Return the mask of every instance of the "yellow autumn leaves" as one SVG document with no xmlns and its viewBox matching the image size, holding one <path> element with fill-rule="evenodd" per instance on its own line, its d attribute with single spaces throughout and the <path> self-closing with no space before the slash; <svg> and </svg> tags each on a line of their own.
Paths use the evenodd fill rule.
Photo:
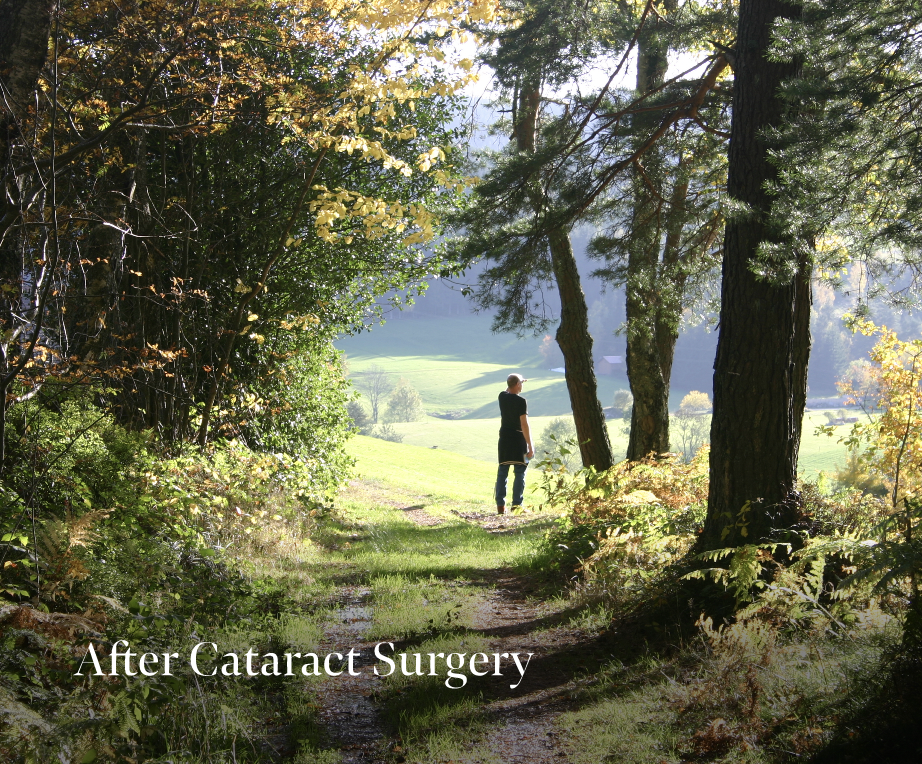
<svg viewBox="0 0 922 764">
<path fill-rule="evenodd" d="M 412 121 L 419 99 L 452 96 L 474 79 L 471 60 L 463 58 L 448 65 L 444 50 L 431 39 L 422 45 L 411 38 L 425 29 L 459 44 L 469 38 L 463 26 L 497 20 L 500 8 L 494 0 L 435 0 L 428 2 L 396 2 L 392 0 L 334 1 L 327 6 L 330 17 L 341 20 L 345 28 L 376 42 L 382 53 L 370 67 L 353 65 L 346 68 L 350 79 L 326 108 L 300 111 L 298 93 L 288 88 L 273 99 L 269 121 L 284 122 L 311 147 L 359 157 L 404 177 L 426 172 L 436 185 L 450 192 L 460 192 L 472 180 L 460 178 L 446 162 L 445 148 L 436 145 L 420 153 L 414 165 L 390 152 L 385 143 L 416 140 L 418 131 Z M 348 188 L 329 189 L 318 184 L 309 208 L 314 214 L 315 229 L 320 239 L 351 244 L 356 237 L 374 240 L 390 233 L 404 233 L 401 243 L 408 246 L 424 243 L 433 238 L 437 219 L 423 204 L 369 197 Z M 440 64 L 440 78 L 433 79 L 434 63 Z"/>
<path fill-rule="evenodd" d="M 449 98 L 473 80 L 471 60 L 461 57 L 458 46 L 468 40 L 470 27 L 498 20 L 501 8 L 496 0 L 433 0 L 415 3 L 396 0 L 297 0 L 283 3 L 261 0 L 213 0 L 190 7 L 167 0 L 153 0 L 111 19 L 111 29 L 99 22 L 110 17 L 107 0 L 91 0 L 83 6 L 68 8 L 59 49 L 59 66 L 79 80 L 104 83 L 106 91 L 118 91 L 120 101 L 107 100 L 92 92 L 76 102 L 70 115 L 79 129 L 103 129 L 128 109 L 136 126 L 147 124 L 173 132 L 216 133 L 226 129 L 242 113 L 249 113 L 254 96 L 262 97 L 267 110 L 262 118 L 286 132 L 285 142 L 295 142 L 319 156 L 322 152 L 359 157 L 403 178 L 427 172 L 430 184 L 456 193 L 467 184 L 446 161 L 445 147 L 424 147 L 416 162 L 395 155 L 395 144 L 417 141 L 416 108 L 422 99 Z M 321 190 L 310 205 L 321 238 L 379 237 L 388 232 L 405 232 L 404 244 L 420 243 L 433 237 L 435 219 L 410 198 L 391 200 L 351 196 L 346 207 L 342 199 Z M 305 69 L 283 72 L 273 63 L 278 57 L 300 62 Z M 355 209 L 361 223 L 340 234 L 336 231 Z M 144 93 L 155 93 L 169 108 L 155 101 L 140 103 Z M 112 151 L 106 161 L 117 162 L 120 158 Z"/>
<path fill-rule="evenodd" d="M 922 489 L 922 340 L 900 341 L 894 331 L 867 320 L 856 319 L 851 322 L 852 329 L 866 336 L 876 335 L 878 339 L 870 354 L 871 363 L 862 369 L 863 373 L 839 385 L 841 392 L 848 398 L 865 406 L 869 418 L 858 421 L 844 440 L 850 448 L 855 449 L 864 465 L 887 482 L 894 505 L 905 496 L 917 497 Z"/>
<path fill-rule="evenodd" d="M 331 17 L 345 17 L 348 27 L 369 30 L 415 29 L 423 24 L 441 23 L 445 29 L 459 28 L 470 22 L 482 23 L 495 20 L 499 14 L 499 5 L 491 0 L 473 0 L 461 3 L 454 0 L 418 0 L 414 2 L 395 2 L 391 0 L 360 0 L 354 3 L 347 0 L 333 0 L 329 5 Z"/>
<path fill-rule="evenodd" d="M 314 186 L 317 196 L 308 206 L 315 215 L 315 224 L 318 236 L 327 241 L 339 239 L 346 244 L 351 244 L 355 236 L 363 236 L 372 241 L 391 231 L 401 233 L 409 228 L 417 229 L 403 238 L 404 245 L 423 243 L 434 237 L 435 216 L 421 204 L 405 204 L 400 201 L 389 201 L 364 195 L 341 188 L 332 191 L 323 186 Z M 353 225 L 334 231 L 332 227 L 343 221 L 353 221 Z"/>
</svg>

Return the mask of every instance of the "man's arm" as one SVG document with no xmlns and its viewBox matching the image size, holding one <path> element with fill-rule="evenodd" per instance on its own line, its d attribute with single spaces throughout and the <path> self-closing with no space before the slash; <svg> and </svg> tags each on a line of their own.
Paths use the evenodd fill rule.
<svg viewBox="0 0 922 764">
<path fill-rule="evenodd" d="M 521 429 L 526 442 L 527 450 L 526 457 L 530 459 L 534 457 L 534 451 L 531 439 L 527 413 L 520 416 Z"/>
</svg>

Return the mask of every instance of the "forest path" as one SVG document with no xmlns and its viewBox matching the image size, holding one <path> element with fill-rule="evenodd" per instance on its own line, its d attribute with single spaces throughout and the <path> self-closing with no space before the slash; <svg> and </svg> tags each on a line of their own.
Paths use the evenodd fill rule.
<svg viewBox="0 0 922 764">
<path fill-rule="evenodd" d="M 310 575 L 336 587 L 328 593 L 334 606 L 323 626 L 321 652 L 356 650 L 362 656 L 354 662 L 359 675 L 326 678 L 317 689 L 318 720 L 324 731 L 323 753 L 338 757 L 329 760 L 359 764 L 460 762 L 479 764 L 569 761 L 565 737 L 555 723 L 561 713 L 574 708 L 586 678 L 611 657 L 592 629 L 582 628 L 562 601 L 541 601 L 537 582 L 515 563 L 533 550 L 554 518 L 546 513 L 499 517 L 475 502 L 411 493 L 378 482 L 354 480 L 337 502 L 337 520 L 327 525 Z M 453 690 L 445 687 L 447 667 L 439 661 L 436 676 L 403 676 L 399 659 L 391 676 L 382 676 L 388 666 L 374 657 L 375 646 L 390 656 L 390 642 L 395 653 L 408 653 L 410 669 L 417 652 L 428 667 L 429 653 L 483 654 L 501 657 L 501 676 L 472 677 L 467 663 L 465 687 Z M 510 654 L 518 653 L 525 670 L 521 675 Z"/>
</svg>

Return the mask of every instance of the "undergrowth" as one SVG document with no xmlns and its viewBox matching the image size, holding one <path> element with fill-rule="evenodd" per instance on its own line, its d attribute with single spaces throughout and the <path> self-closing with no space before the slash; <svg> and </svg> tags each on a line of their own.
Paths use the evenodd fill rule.
<svg viewBox="0 0 922 764">
<path fill-rule="evenodd" d="M 621 464 L 604 474 L 588 470 L 572 476 L 552 471 L 544 476 L 548 503 L 566 511 L 543 541 L 537 565 L 568 581 L 569 598 L 583 607 L 605 607 L 611 614 L 612 628 L 649 645 L 641 657 L 616 662 L 584 691 L 581 709 L 561 718 L 573 761 L 677 762 L 681 761 L 782 762 L 806 760 L 856 737 L 856 708 L 869 715 L 882 701 L 881 686 L 893 688 L 891 667 L 906 659 L 916 555 L 914 538 L 922 513 L 910 499 L 900 513 L 879 497 L 849 488 L 834 493 L 812 484 L 800 485 L 803 502 L 797 544 L 766 543 L 701 552 L 696 548 L 706 512 L 707 457 L 705 449 L 687 466 L 668 458 Z M 707 594 L 709 590 L 733 601 L 732 615 L 712 616 Z M 912 735 L 904 723 L 897 735 Z M 589 727 L 607 731 L 592 735 Z"/>
<path fill-rule="evenodd" d="M 256 453 L 235 442 L 223 442 L 204 454 L 187 446 L 162 447 L 149 437 L 123 430 L 85 394 L 76 393 L 51 403 L 38 399 L 18 407 L 10 418 L 8 465 L 0 484 L 0 759 L 11 762 L 178 761 L 251 761 L 275 758 L 264 742 L 274 729 L 289 726 L 295 718 L 307 730 L 313 711 L 285 693 L 274 677 L 218 679 L 193 675 L 183 659 L 171 676 L 110 675 L 109 654 L 116 640 L 128 640 L 135 653 L 188 653 L 201 639 L 233 641 L 263 649 L 286 640 L 284 592 L 275 583 L 246 573 L 248 559 L 301 545 L 318 518 L 324 516 L 333 486 L 315 478 L 312 461 L 281 454 Z M 107 675 L 97 676 L 89 654 L 91 646 Z"/>
</svg>

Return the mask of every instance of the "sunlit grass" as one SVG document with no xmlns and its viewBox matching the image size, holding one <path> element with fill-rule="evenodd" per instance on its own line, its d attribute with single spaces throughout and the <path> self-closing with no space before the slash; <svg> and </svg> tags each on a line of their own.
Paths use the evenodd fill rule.
<svg viewBox="0 0 922 764">
<path fill-rule="evenodd" d="M 804 416 L 799 463 L 799 471 L 806 479 L 815 479 L 820 471 L 832 472 L 837 466 L 844 466 L 847 459 L 847 448 L 839 441 L 850 433 L 851 425 L 840 425 L 836 427 L 834 435 L 816 434 L 817 426 L 828 424 L 828 420 L 824 412 L 809 412 Z M 856 416 L 857 411 L 851 411 L 849 415 Z"/>
<path fill-rule="evenodd" d="M 499 422 L 497 407 L 496 417 L 480 419 L 445 420 L 429 416 L 418 422 L 391 424 L 393 428 L 404 436 L 403 444 L 432 449 L 437 456 L 440 451 L 454 452 L 449 455 L 442 455 L 442 459 L 449 460 L 457 454 L 495 464 L 497 456 L 497 445 Z M 621 419 L 608 420 L 609 438 L 616 458 L 622 458 L 626 452 L 628 439 L 623 431 L 624 423 Z M 528 416 L 534 444 L 536 448 L 544 429 L 558 415 L 550 416 Z"/>
<path fill-rule="evenodd" d="M 569 415 L 571 410 L 564 376 L 543 367 L 538 349 L 540 339 L 491 334 L 488 317 L 468 316 L 464 318 L 435 318 L 425 321 L 402 321 L 357 337 L 344 338 L 338 343 L 349 355 L 351 376 L 358 382 L 362 371 L 372 364 L 378 364 L 395 378 L 406 377 L 421 393 L 425 407 L 429 412 L 468 411 L 464 419 L 448 420 L 429 416 L 418 422 L 392 424 L 409 445 L 453 453 L 441 456 L 444 471 L 453 470 L 454 453 L 492 463 L 495 457 L 498 422 L 497 394 L 505 387 L 505 375 L 514 370 L 528 377 L 524 392 L 528 402 L 533 433 L 536 438 L 552 417 Z M 809 412 L 804 419 L 799 465 L 800 473 L 812 480 L 822 470 L 828 471 L 845 461 L 845 447 L 835 438 L 814 435 L 816 426 L 827 421 L 822 412 Z M 629 387 L 624 374 L 597 377 L 601 405 L 612 406 L 615 391 Z M 628 442 L 622 419 L 607 422 L 615 458 L 623 458 Z M 670 395 L 670 407 L 675 410 L 688 390 L 675 388 Z M 473 490 L 472 495 L 490 497 L 491 480 L 480 494 Z M 421 467 L 420 473 L 430 473 L 428 467 Z"/>
<path fill-rule="evenodd" d="M 492 493 L 496 478 L 496 465 L 455 453 L 398 443 L 393 443 L 369 437 L 357 436 L 348 443 L 347 450 L 357 461 L 356 469 L 360 477 L 386 483 L 390 489 L 389 499 L 399 499 L 402 492 L 408 498 L 425 497 L 433 503 L 440 499 L 472 505 L 482 498 L 485 510 L 494 504 Z"/>
<path fill-rule="evenodd" d="M 493 419 L 445 420 L 429 417 L 422 421 L 410 423 L 396 423 L 391 426 L 404 436 L 403 444 L 388 444 L 397 447 L 402 445 L 418 447 L 431 451 L 431 459 L 441 462 L 443 471 L 450 472 L 459 456 L 489 463 L 489 473 L 494 471 L 498 421 Z M 798 470 L 809 479 L 814 479 L 821 470 L 830 471 L 846 462 L 846 448 L 838 439 L 845 436 L 847 428 L 840 425 L 833 437 L 815 434 L 816 427 L 828 421 L 822 412 L 810 412 L 804 417 Z M 621 419 L 608 420 L 609 435 L 615 458 L 623 458 L 627 448 L 627 435 L 623 432 L 624 423 Z M 537 442 L 543 430 L 554 417 L 530 417 L 533 439 Z M 484 473 L 482 494 L 489 500 L 494 476 Z M 533 470 L 529 475 L 531 488 L 538 484 Z"/>
<path fill-rule="evenodd" d="M 486 723 L 480 694 L 469 680 L 463 687 L 456 687 L 461 681 L 455 676 L 450 679 L 456 688 L 447 687 L 444 663 L 439 662 L 439 675 L 406 676 L 399 669 L 384 679 L 384 690 L 382 694 L 384 718 L 397 732 L 407 748 L 407 761 L 432 764 L 436 762 L 467 761 L 478 737 L 486 730 Z M 454 633 L 428 639 L 413 648 L 413 652 L 425 655 L 432 653 L 471 655 L 476 652 L 489 652 L 488 642 L 478 635 L 467 633 Z M 492 761 L 479 757 L 482 750 L 478 748 L 477 761 Z M 467 673 L 464 668 L 456 673 Z"/>
<path fill-rule="evenodd" d="M 353 565 L 366 583 L 378 576 L 399 574 L 413 581 L 426 583 L 432 575 L 442 579 L 480 581 L 490 572 L 511 565 L 515 560 L 528 554 L 541 538 L 548 525 L 546 520 L 540 520 L 498 533 L 492 533 L 476 525 L 455 518 L 434 526 L 419 526 L 406 519 L 396 510 L 381 508 L 371 510 L 368 522 L 361 522 L 367 510 L 356 508 L 349 514 L 361 524 L 351 528 L 363 530 L 365 535 L 339 550 L 335 557 Z"/>
</svg>

